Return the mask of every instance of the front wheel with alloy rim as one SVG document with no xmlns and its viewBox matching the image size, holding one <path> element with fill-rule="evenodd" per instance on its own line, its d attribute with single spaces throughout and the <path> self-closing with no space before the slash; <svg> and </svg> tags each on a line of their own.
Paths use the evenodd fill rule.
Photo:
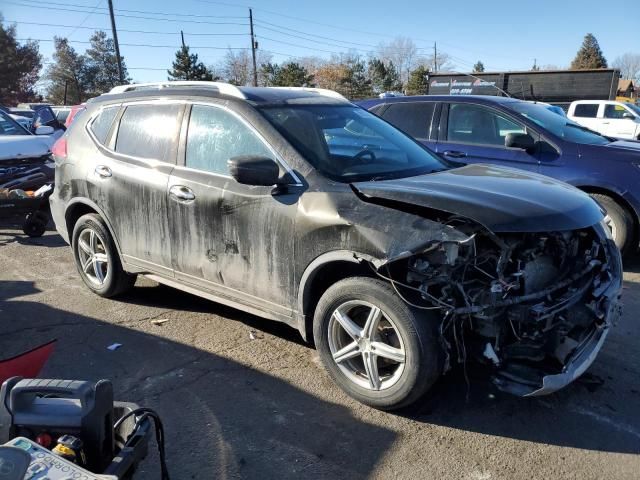
<svg viewBox="0 0 640 480">
<path fill-rule="evenodd" d="M 618 204 L 614 199 L 606 195 L 600 194 L 590 194 L 606 211 L 604 222 L 610 228 L 613 240 L 623 254 L 628 253 L 633 249 L 634 235 L 634 223 L 633 218 L 627 209 Z"/>
<path fill-rule="evenodd" d="M 380 280 L 366 277 L 353 277 L 338 282 L 329 288 L 321 298 L 316 308 L 314 318 L 314 340 L 322 361 L 332 379 L 349 395 L 367 405 L 386 410 L 396 409 L 409 405 L 422 397 L 438 378 L 442 369 L 441 347 L 436 331 L 434 318 L 423 311 L 414 309 L 401 300 L 389 284 Z"/>
<path fill-rule="evenodd" d="M 104 297 L 112 297 L 128 290 L 133 286 L 137 276 L 126 273 L 122 267 L 119 257 L 112 238 L 102 219 L 96 214 L 88 214 L 79 218 L 74 227 L 72 237 L 72 247 L 77 268 L 86 286 L 95 293 Z"/>
</svg>

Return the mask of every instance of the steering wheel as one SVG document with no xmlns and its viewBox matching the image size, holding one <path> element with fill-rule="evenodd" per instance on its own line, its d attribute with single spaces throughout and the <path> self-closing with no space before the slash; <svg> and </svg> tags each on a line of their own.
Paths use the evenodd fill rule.
<svg viewBox="0 0 640 480">
<path fill-rule="evenodd" d="M 360 161 L 362 160 L 367 156 L 369 157 L 371 162 L 375 162 L 376 158 L 376 157 L 373 151 L 368 149 L 363 149 L 355 155 L 354 154 L 353 160 L 357 160 L 361 163 L 364 163 Z"/>
</svg>

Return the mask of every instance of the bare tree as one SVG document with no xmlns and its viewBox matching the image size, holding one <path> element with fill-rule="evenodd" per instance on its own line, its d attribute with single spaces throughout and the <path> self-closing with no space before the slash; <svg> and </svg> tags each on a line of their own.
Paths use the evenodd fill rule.
<svg viewBox="0 0 640 480">
<path fill-rule="evenodd" d="M 391 62 L 397 68 L 398 74 L 403 84 L 407 83 L 411 71 L 415 69 L 418 65 L 425 63 L 423 58 L 418 55 L 418 49 L 412 39 L 400 36 L 387 43 L 380 43 L 377 50 L 377 57 L 386 63 Z"/>
<path fill-rule="evenodd" d="M 436 67 L 435 71 L 439 73 L 444 73 L 453 72 L 456 70 L 456 66 L 453 61 L 450 55 L 446 52 L 438 51 L 437 56 L 433 54 L 426 56 L 421 63 L 432 71 L 434 70 L 434 66 Z"/>
<path fill-rule="evenodd" d="M 640 82 L 640 54 L 630 53 L 630 52 L 616 58 L 611 66 L 620 70 L 623 79 L 634 79 Z"/>
<path fill-rule="evenodd" d="M 219 65 L 213 69 L 215 72 L 220 74 L 225 80 L 232 84 L 242 86 L 249 85 L 252 77 L 253 69 L 251 55 L 248 50 L 242 50 L 234 51 L 229 49 Z M 257 57 L 258 72 L 260 75 L 260 66 L 271 62 L 272 54 L 258 50 Z M 259 84 L 264 85 L 264 80 L 259 75 Z"/>
</svg>

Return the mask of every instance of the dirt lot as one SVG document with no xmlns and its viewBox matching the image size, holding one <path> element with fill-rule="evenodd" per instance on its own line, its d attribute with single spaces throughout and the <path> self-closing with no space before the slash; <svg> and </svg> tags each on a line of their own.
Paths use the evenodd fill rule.
<svg viewBox="0 0 640 480">
<path fill-rule="evenodd" d="M 468 392 L 460 372 L 447 376 L 424 403 L 401 414 L 382 413 L 352 401 L 335 387 L 321 368 L 315 351 L 304 344 L 294 330 L 141 279 L 132 293 L 117 300 L 100 299 L 84 288 L 74 268 L 70 250 L 53 231 L 40 239 L 28 239 L 16 230 L 0 230 L 0 358 L 57 337 L 60 342 L 42 376 L 66 378 L 113 379 L 117 399 L 133 401 L 159 410 L 165 422 L 169 466 L 173 479 L 282 478 L 422 478 L 475 480 L 520 479 L 638 479 L 640 474 L 640 321 L 640 261 L 628 266 L 625 276 L 625 312 L 589 373 L 578 383 L 554 395 L 537 399 L 520 399 L 496 394 L 479 379 L 472 379 Z M 136 479 L 160 478 L 154 452 L 142 464 Z M 113 352 L 106 348 L 117 341 L 124 346 Z M 155 319 L 169 320 L 160 326 L 151 323 Z"/>
</svg>

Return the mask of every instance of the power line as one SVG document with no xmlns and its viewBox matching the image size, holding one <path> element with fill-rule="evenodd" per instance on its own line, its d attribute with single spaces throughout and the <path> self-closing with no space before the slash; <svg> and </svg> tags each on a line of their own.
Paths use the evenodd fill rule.
<svg viewBox="0 0 640 480">
<path fill-rule="evenodd" d="M 92 15 L 102 2 L 104 0 L 99 0 L 91 12 L 87 14 L 84 18 L 67 36 L 68 38 L 72 36 L 79 28 L 81 28 L 91 15 Z"/>
<path fill-rule="evenodd" d="M 178 50 L 181 47 L 174 45 L 162 45 L 142 44 L 120 43 L 120 45 L 124 46 L 135 47 L 158 48 L 170 48 Z M 191 45 L 190 47 L 194 49 L 201 49 L 224 50 L 250 50 L 250 47 L 224 47 L 202 46 L 195 46 Z M 54 39 L 31 39 L 19 38 L 15 40 L 22 42 L 26 41 L 49 42 L 54 42 Z M 89 44 L 92 42 L 88 41 L 68 40 L 69 43 Z"/>
<path fill-rule="evenodd" d="M 155 21 L 160 21 L 184 23 L 188 23 L 210 25 L 226 25 L 247 26 L 249 23 L 229 22 L 213 22 L 192 20 L 188 20 L 164 18 L 156 18 L 122 14 L 117 16 L 125 18 L 141 19 Z M 46 8 L 50 10 L 74 12 L 77 13 L 90 13 L 85 10 L 69 9 L 58 7 L 48 7 Z M 27 5 L 12 1 L 4 0 L 4 3 L 11 4 L 23 7 L 30 8 L 42 9 L 42 5 L 37 6 L 33 5 Z M 107 16 L 110 14 L 106 12 L 95 12 L 94 14 Z"/>
<path fill-rule="evenodd" d="M 78 26 L 76 27 L 72 25 L 58 24 L 34 22 L 9 20 L 4 19 L 4 22 L 8 24 L 13 23 L 20 25 L 48 26 L 52 27 L 69 28 L 74 28 L 92 30 L 101 30 L 106 31 L 109 27 L 96 27 Z M 154 31 L 119 29 L 119 32 L 146 34 L 155 34 L 178 35 L 179 31 Z M 247 36 L 243 33 L 194 33 L 186 32 L 184 33 L 190 36 Z"/>
<path fill-rule="evenodd" d="M 136 10 L 117 8 L 114 11 L 119 12 L 146 14 L 167 16 L 176 17 L 210 18 L 237 19 L 245 19 L 247 16 L 225 16 L 213 15 L 191 14 L 168 12 L 164 12 L 145 10 Z M 94 10 L 98 8 L 100 2 L 94 8 L 90 5 L 47 1 L 47 5 L 56 5 L 66 7 L 91 8 Z M 41 2 L 33 0 L 19 0 L 24 3 L 32 3 L 41 6 Z M 104 7 L 100 7 L 99 10 L 103 10 L 108 11 L 108 8 Z"/>
</svg>

